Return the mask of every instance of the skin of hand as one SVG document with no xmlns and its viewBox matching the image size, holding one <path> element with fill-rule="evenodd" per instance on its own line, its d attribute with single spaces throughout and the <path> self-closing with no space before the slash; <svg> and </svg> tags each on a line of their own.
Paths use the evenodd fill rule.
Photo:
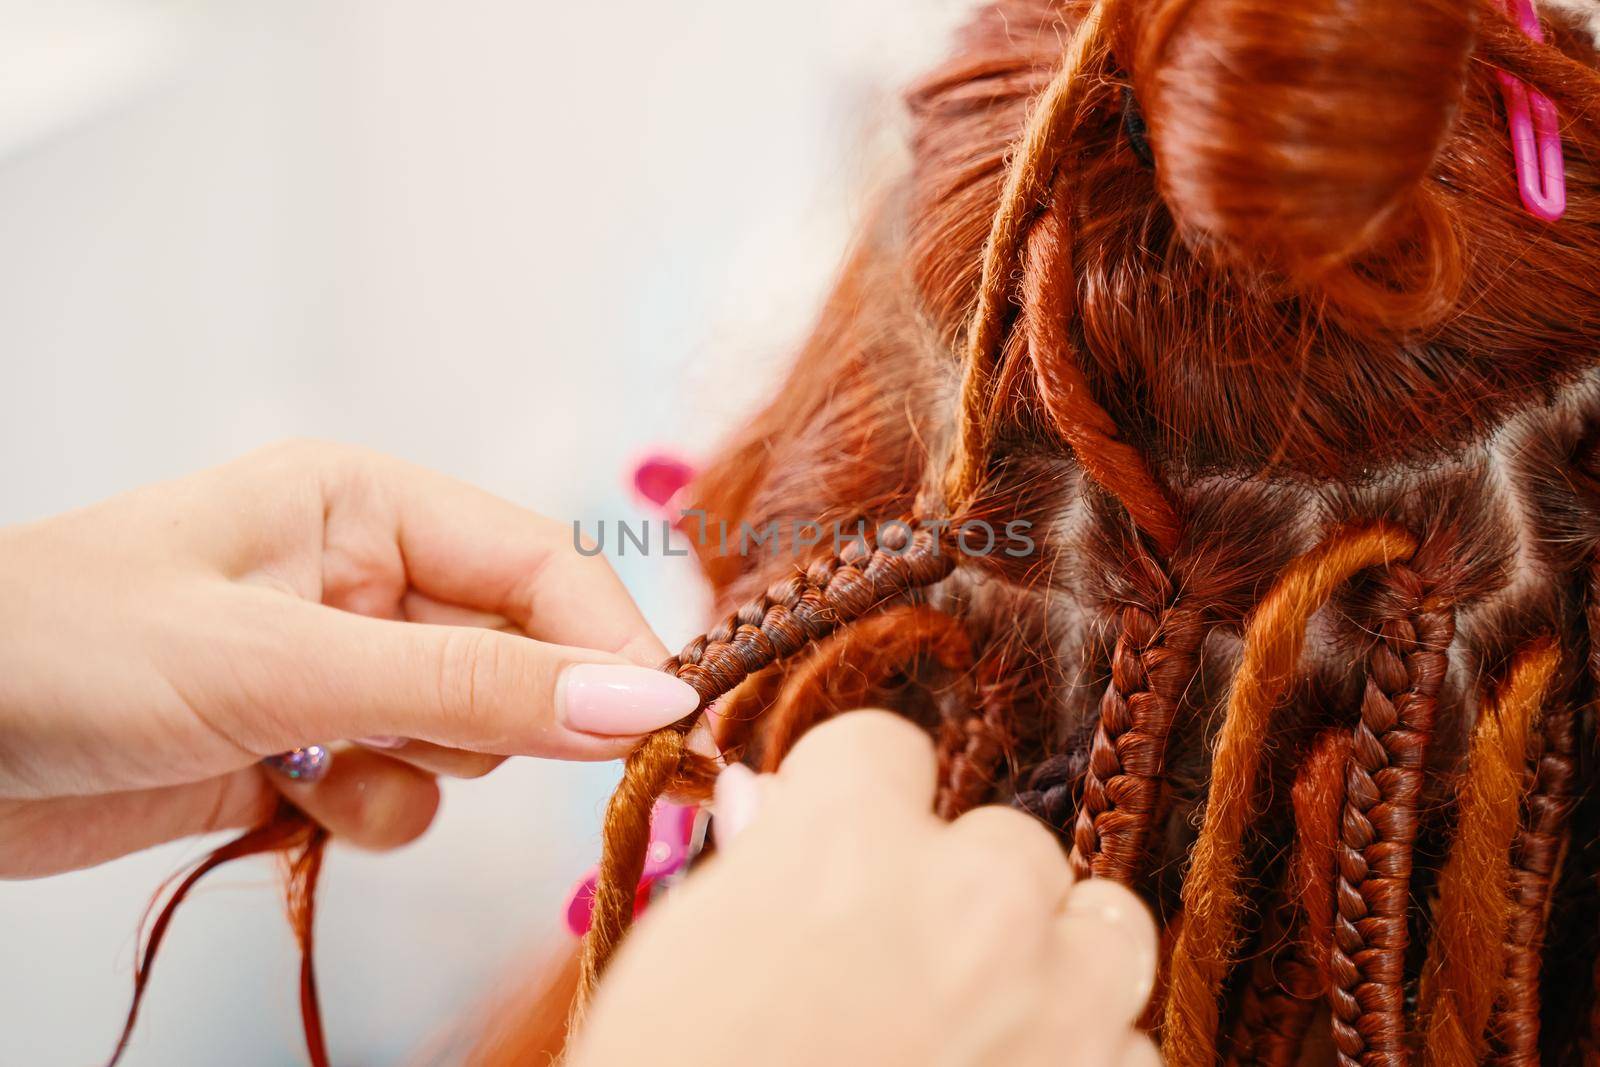
<svg viewBox="0 0 1600 1067">
<path fill-rule="evenodd" d="M 742 767 L 725 771 L 717 789 L 718 853 L 645 915 L 607 973 L 576 1042 L 571 1067 L 650 1062 L 654 1067 L 730 1067 L 758 1062 L 779 1067 L 832 1067 L 839 1064 L 921 1067 L 1160 1064 L 1154 1045 L 1132 1027 L 1154 983 L 1157 935 L 1143 903 L 1115 882 L 1091 880 L 1076 886 L 1055 836 L 1028 815 L 997 807 L 978 808 L 947 825 L 932 814 L 937 760 L 923 731 L 888 712 L 859 712 L 840 717 L 806 734 L 775 776 L 755 776 Z M 751 807 L 759 814 L 729 842 L 726 830 L 747 820 Z"/>
<path fill-rule="evenodd" d="M 667 654 L 604 559 L 575 552 L 570 528 L 435 473 L 363 449 L 295 441 L 271 447 L 236 462 L 30 525 L 0 529 L 0 877 L 29 877 L 73 869 L 186 835 L 258 823 L 284 795 L 343 839 L 374 849 L 402 844 L 425 830 L 439 803 L 435 775 L 480 776 L 512 753 L 588 761 L 621 757 L 641 735 L 692 712 L 697 699 L 688 685 L 650 668 Z M 289 781 L 256 765 L 264 755 L 338 739 L 368 739 L 365 744 L 340 746 L 327 776 L 315 783 Z"/>
</svg>

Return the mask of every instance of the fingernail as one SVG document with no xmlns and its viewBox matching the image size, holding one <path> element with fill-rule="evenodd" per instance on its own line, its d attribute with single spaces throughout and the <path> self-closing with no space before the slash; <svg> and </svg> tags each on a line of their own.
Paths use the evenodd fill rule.
<svg viewBox="0 0 1600 1067">
<path fill-rule="evenodd" d="M 582 732 L 610 736 L 630 736 L 643 734 L 684 718 L 699 706 L 699 696 L 692 687 L 672 675 L 642 666 L 582 663 L 567 668 L 561 682 L 562 719 L 569 728 Z"/>
<path fill-rule="evenodd" d="M 370 748 L 390 750 L 397 749 L 407 744 L 407 738 L 385 735 L 357 738 L 357 743 Z"/>
<path fill-rule="evenodd" d="M 760 805 L 760 789 L 758 777 L 751 769 L 742 764 L 734 763 L 725 768 L 717 777 L 713 798 L 713 822 L 719 846 L 726 845 L 744 830 L 755 817 Z"/>
<path fill-rule="evenodd" d="M 332 760 L 332 754 L 323 746 L 311 745 L 264 758 L 261 762 L 269 770 L 291 780 L 307 783 L 316 782 L 326 775 Z"/>
</svg>

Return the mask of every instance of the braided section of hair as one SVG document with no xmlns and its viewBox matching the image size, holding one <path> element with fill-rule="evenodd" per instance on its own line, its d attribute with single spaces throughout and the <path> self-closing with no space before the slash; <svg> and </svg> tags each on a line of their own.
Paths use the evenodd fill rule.
<svg viewBox="0 0 1600 1067">
<path fill-rule="evenodd" d="M 1203 821 L 1183 886 L 1184 922 L 1171 956 L 1169 985 L 1162 1026 L 1163 1054 L 1175 1067 L 1209 1067 L 1215 1060 L 1219 993 L 1235 952 L 1237 914 L 1244 903 L 1239 885 L 1244 839 L 1256 800 L 1257 774 L 1274 712 L 1297 673 L 1310 617 L 1323 607 L 1341 585 L 1363 570 L 1412 555 L 1417 541 L 1406 531 L 1385 523 L 1338 529 L 1314 548 L 1290 563 L 1258 606 L 1246 628 L 1243 653 L 1215 745 Z"/>
<path fill-rule="evenodd" d="M 1495 1063 L 1509 1067 L 1536 1067 L 1540 1062 L 1540 975 L 1544 941 L 1552 892 L 1570 835 L 1569 820 L 1575 801 L 1577 743 L 1575 716 L 1571 707 L 1566 704 L 1546 714 L 1539 741 L 1540 751 L 1520 826 L 1511 851 L 1511 912 L 1505 939 L 1505 983 L 1489 1024 Z"/>
<path fill-rule="evenodd" d="M 937 748 L 939 782 L 935 800 L 935 813 L 945 820 L 953 820 L 984 801 L 995 788 L 998 768 L 1011 746 L 1012 715 L 1017 687 L 1016 677 L 1007 658 L 1001 655 L 985 656 L 975 668 L 972 679 L 972 714 L 947 719 L 939 733 Z"/>
<path fill-rule="evenodd" d="M 1013 806 L 1032 815 L 1058 831 L 1071 824 L 1073 808 L 1073 786 L 1084 773 L 1086 753 L 1080 750 L 1069 750 L 1049 757 L 1034 766 L 1010 802 Z"/>
<path fill-rule="evenodd" d="M 720 625 L 692 642 L 662 666 L 695 688 L 704 707 L 759 671 L 828 635 L 844 623 L 860 617 L 913 590 L 940 581 L 954 570 L 955 557 L 930 526 L 886 523 L 874 543 L 853 539 L 838 556 L 818 561 L 730 614 Z M 579 993 L 574 1003 L 574 1024 L 579 1020 L 605 968 L 631 924 L 637 885 L 644 865 L 653 805 L 669 787 L 706 796 L 716 773 L 710 761 L 687 752 L 686 733 L 701 714 L 697 713 L 646 738 L 627 759 L 620 784 L 608 803 L 603 826 L 603 846 L 591 925 L 581 957 Z"/>
<path fill-rule="evenodd" d="M 1404 976 L 1408 938 L 1407 915 L 1424 764 L 1455 629 L 1454 611 L 1428 606 L 1429 589 L 1420 573 L 1405 563 L 1396 562 L 1379 577 L 1376 618 L 1364 622 L 1376 638 L 1366 656 L 1366 676 L 1358 723 L 1353 727 L 1336 886 L 1337 913 L 1334 919 L 1330 961 L 1333 981 L 1329 990 L 1333 1040 L 1341 1067 L 1407 1063 Z"/>
<path fill-rule="evenodd" d="M 1158 803 L 1167 742 L 1184 694 L 1194 676 L 1205 629 L 1201 612 L 1182 601 L 1162 566 L 1142 551 L 1129 565 L 1135 573 L 1133 585 L 1149 594 L 1144 603 L 1125 603 L 1120 612 L 1120 628 L 1111 657 L 1111 677 L 1101 701 L 1098 724 L 1090 749 L 1074 828 L 1071 861 L 1077 876 L 1100 875 L 1131 885 L 1141 872 Z"/>
<path fill-rule="evenodd" d="M 729 691 L 748 676 L 830 634 L 843 622 L 860 617 L 906 592 L 941 580 L 954 570 L 955 556 L 931 527 L 886 523 L 874 545 L 863 539 L 851 540 L 839 555 L 819 560 L 734 611 L 715 627 L 692 641 L 661 667 L 689 683 L 701 695 L 702 706 Z"/>
<path fill-rule="evenodd" d="M 1425 1064 L 1443 1067 L 1480 1062 L 1487 1050 L 1486 1027 L 1502 984 L 1498 965 L 1512 905 L 1508 892 L 1511 845 L 1516 834 L 1522 794 L 1526 787 L 1529 748 L 1539 722 L 1546 691 L 1560 663 L 1557 644 L 1546 639 L 1518 653 L 1494 701 L 1483 709 L 1473 733 L 1467 771 L 1459 789 L 1459 816 L 1455 841 L 1439 877 L 1435 929 L 1422 975 L 1419 1002 Z"/>
</svg>

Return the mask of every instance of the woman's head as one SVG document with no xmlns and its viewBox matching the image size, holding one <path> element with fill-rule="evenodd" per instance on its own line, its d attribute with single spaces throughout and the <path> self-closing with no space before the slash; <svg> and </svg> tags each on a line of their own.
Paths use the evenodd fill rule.
<svg viewBox="0 0 1600 1067">
<path fill-rule="evenodd" d="M 862 699 L 894 707 L 936 735 L 945 772 L 942 814 L 981 802 L 1014 803 L 1054 825 L 1079 871 L 1136 885 L 1166 922 L 1166 979 L 1151 1017 L 1173 1062 L 1290 1062 L 1321 1041 L 1350 1061 L 1395 1062 L 1426 1046 L 1453 1063 L 1496 1055 L 1518 1063 L 1573 1042 L 1595 954 L 1546 941 L 1552 925 L 1600 922 L 1600 896 L 1551 866 L 1589 816 L 1578 808 L 1579 707 L 1596 689 L 1586 666 L 1600 543 L 1591 455 L 1600 400 L 1587 376 L 1600 357 L 1600 83 L 1590 42 L 1556 17 L 1550 46 L 1527 42 L 1494 3 L 1230 0 L 1000 1 L 978 13 L 948 62 L 911 93 L 913 164 L 900 188 L 877 207 L 787 385 L 697 483 L 699 507 L 733 525 L 914 521 L 915 533 L 819 556 L 780 538 L 738 556 L 701 549 L 728 619 L 668 666 L 713 698 L 725 692 L 723 744 L 733 756 L 771 765 L 807 725 Z M 612 920 L 591 944 L 591 978 L 623 929 L 651 791 L 706 781 L 681 744 L 684 725 L 639 750 L 608 816 Z M 1534 218 L 1520 203 L 1498 72 L 1522 77 L 1561 108 L 1570 207 L 1559 223 Z M 971 521 L 1025 524 L 1035 550 L 1016 556 L 973 554 L 950 532 Z M 1541 988 L 1540 964 L 1570 979 Z"/>
</svg>

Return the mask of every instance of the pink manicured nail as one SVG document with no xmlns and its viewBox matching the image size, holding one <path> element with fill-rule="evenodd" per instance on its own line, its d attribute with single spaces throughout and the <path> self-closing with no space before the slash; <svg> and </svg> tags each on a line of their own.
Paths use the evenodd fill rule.
<svg viewBox="0 0 1600 1067">
<path fill-rule="evenodd" d="M 713 810 L 713 824 L 719 846 L 724 846 L 745 829 L 757 814 L 761 798 L 758 776 L 745 765 L 736 763 L 728 766 L 718 776 L 714 787 Z"/>
<path fill-rule="evenodd" d="M 584 663 L 568 667 L 562 679 L 562 717 L 566 725 L 575 731 L 608 736 L 632 736 L 647 733 L 683 718 L 693 712 L 699 703 L 698 693 L 687 683 L 655 669 L 640 666 Z"/>
<path fill-rule="evenodd" d="M 407 739 L 395 736 L 381 735 L 357 739 L 357 743 L 370 748 L 391 750 L 400 748 L 407 743 Z"/>
</svg>

